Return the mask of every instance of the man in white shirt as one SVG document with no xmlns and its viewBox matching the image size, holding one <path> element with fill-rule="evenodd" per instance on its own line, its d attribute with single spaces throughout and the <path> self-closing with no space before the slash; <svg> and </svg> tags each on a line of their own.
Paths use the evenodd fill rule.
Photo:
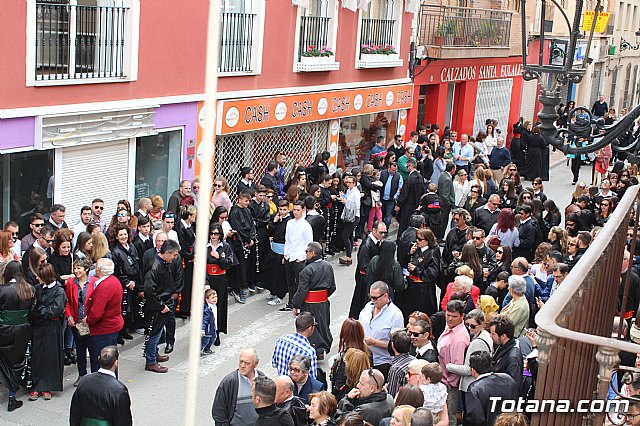
<svg viewBox="0 0 640 426">
<path fill-rule="evenodd" d="M 60 204 L 54 204 L 50 209 L 50 213 L 48 221 L 49 224 L 56 229 L 67 228 L 69 227 L 64 220 L 66 216 L 66 209 L 64 205 Z"/>
<path fill-rule="evenodd" d="M 365 342 L 369 347 L 373 356 L 373 368 L 377 369 L 382 372 L 386 379 L 393 358 L 388 351 L 388 344 L 391 338 L 391 332 L 395 329 L 404 327 L 404 320 L 401 310 L 389 299 L 389 289 L 387 284 L 382 281 L 377 281 L 371 285 L 369 292 L 370 301 L 366 305 L 359 315 L 359 322 L 363 325 L 365 332 Z"/>
<path fill-rule="evenodd" d="M 80 219 L 79 220 L 72 230 L 74 234 L 73 243 L 74 247 L 75 247 L 78 237 L 81 232 L 86 232 L 87 228 L 91 221 L 92 215 L 91 206 L 83 206 L 81 209 Z"/>
<path fill-rule="evenodd" d="M 299 274 L 305 266 L 307 245 L 313 241 L 313 232 L 310 223 L 305 220 L 303 204 L 300 200 L 294 203 L 293 210 L 294 219 L 287 221 L 285 236 L 284 257 L 285 272 L 289 295 L 289 303 L 279 311 L 283 312 L 292 311 L 291 299 L 296 292 L 298 287 Z"/>
<path fill-rule="evenodd" d="M 139 201 L 139 208 L 137 212 L 135 214 L 138 218 L 143 217 L 147 217 L 152 207 L 152 204 L 150 199 L 145 197 L 146 198 L 141 198 Z"/>
<path fill-rule="evenodd" d="M 162 227 L 160 231 L 167 234 L 168 239 L 173 240 L 179 243 L 177 232 L 173 229 L 175 222 L 175 214 L 172 212 L 164 212 L 162 216 Z M 155 245 L 155 240 L 158 232 L 153 234 L 154 247 Z"/>
</svg>

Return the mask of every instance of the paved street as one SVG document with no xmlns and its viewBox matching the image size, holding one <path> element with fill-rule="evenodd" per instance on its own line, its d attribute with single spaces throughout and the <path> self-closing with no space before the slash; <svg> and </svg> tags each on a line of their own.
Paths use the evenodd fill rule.
<svg viewBox="0 0 640 426">
<path fill-rule="evenodd" d="M 222 336 L 222 345 L 215 349 L 215 354 L 201 360 L 199 390 L 197 408 L 199 415 L 197 425 L 212 425 L 210 410 L 215 390 L 221 378 L 237 367 L 239 349 L 254 346 L 262 359 L 259 368 L 268 375 L 274 376 L 275 372 L 270 363 L 273 346 L 278 335 L 294 331 L 293 318 L 290 313 L 278 313 L 277 308 L 266 305 L 266 293 L 259 293 L 249 297 L 245 306 L 230 300 L 230 334 Z M 168 374 L 156 374 L 144 371 L 141 336 L 137 336 L 135 342 L 128 341 L 121 351 L 119 376 L 128 387 L 131 397 L 134 423 L 144 425 L 183 425 L 183 409 L 185 405 L 185 392 L 187 373 L 187 329 L 185 321 L 178 320 L 177 341 L 170 361 L 165 364 L 169 369 Z M 6 394 L 2 395 L 0 413 L 0 425 L 40 425 L 55 426 L 68 424 L 68 412 L 77 370 L 72 366 L 65 370 L 64 392 L 55 394 L 51 401 L 28 402 L 25 394 L 20 398 L 25 401 L 24 407 L 12 413 L 6 413 Z M 334 346 L 332 354 L 336 351 L 338 334 L 342 321 L 346 318 L 352 293 L 355 263 L 352 267 L 338 266 L 337 259 L 332 262 L 335 269 L 338 289 L 331 299 L 332 307 L 332 330 L 334 337 Z M 556 202 L 562 212 L 569 201 L 574 188 L 571 184 L 571 174 L 564 162 L 551 170 L 552 181 L 545 183 L 545 193 Z M 581 181 L 586 182 L 591 178 L 591 166 L 583 166 Z M 328 361 L 322 361 L 319 365 L 328 372 Z M 557 155 L 552 157 L 552 163 L 557 159 Z"/>
</svg>

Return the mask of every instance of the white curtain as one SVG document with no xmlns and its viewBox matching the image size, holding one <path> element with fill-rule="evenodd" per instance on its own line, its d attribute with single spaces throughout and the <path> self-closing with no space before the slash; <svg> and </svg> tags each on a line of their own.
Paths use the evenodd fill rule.
<svg viewBox="0 0 640 426">
<path fill-rule="evenodd" d="M 365 12 L 368 11 L 370 2 L 372 0 L 358 0 L 357 3 L 358 8 Z"/>
<path fill-rule="evenodd" d="M 405 12 L 408 13 L 418 13 L 420 8 L 420 1 L 418 0 L 405 0 Z"/>
<path fill-rule="evenodd" d="M 300 6 L 305 8 L 309 8 L 310 3 L 309 0 L 292 0 L 292 5 L 295 6 Z"/>
<path fill-rule="evenodd" d="M 342 7 L 352 11 L 355 12 L 357 8 L 357 0 L 342 0 Z"/>
</svg>

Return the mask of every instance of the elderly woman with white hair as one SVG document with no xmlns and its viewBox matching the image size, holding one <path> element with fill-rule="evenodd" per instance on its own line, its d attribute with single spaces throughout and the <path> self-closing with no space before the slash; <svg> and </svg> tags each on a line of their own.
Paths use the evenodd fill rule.
<svg viewBox="0 0 640 426">
<path fill-rule="evenodd" d="M 515 324 L 515 330 L 514 335 L 516 338 L 524 335 L 526 327 L 529 321 L 530 311 L 528 302 L 525 296 L 526 288 L 526 283 L 523 276 L 513 275 L 508 279 L 509 291 L 513 299 L 502 309 L 501 314 L 502 314 L 510 318 Z"/>
</svg>

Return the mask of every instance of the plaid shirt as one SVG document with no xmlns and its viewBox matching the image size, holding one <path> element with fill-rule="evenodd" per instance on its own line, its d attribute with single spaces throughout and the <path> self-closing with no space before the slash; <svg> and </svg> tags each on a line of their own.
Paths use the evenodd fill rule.
<svg viewBox="0 0 640 426">
<path fill-rule="evenodd" d="M 315 379 L 317 375 L 317 366 L 316 351 L 311 345 L 308 339 L 300 334 L 296 333 L 281 336 L 276 342 L 272 359 L 272 366 L 277 369 L 279 375 L 289 375 L 289 362 L 295 355 L 304 355 L 310 358 L 311 363 L 309 375 Z"/>
</svg>

